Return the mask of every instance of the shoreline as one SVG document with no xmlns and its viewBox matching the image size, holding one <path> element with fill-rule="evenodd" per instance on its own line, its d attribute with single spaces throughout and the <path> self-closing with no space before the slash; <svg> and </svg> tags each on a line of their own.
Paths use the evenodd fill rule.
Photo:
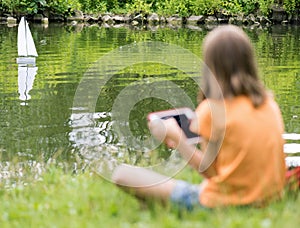
<svg viewBox="0 0 300 228">
<path fill-rule="evenodd" d="M 273 7 L 269 17 L 257 14 L 241 15 L 226 15 L 220 12 L 213 15 L 194 15 L 187 17 L 182 17 L 178 15 L 166 16 L 162 16 L 155 13 L 148 13 L 148 14 L 141 12 L 137 13 L 117 14 L 110 13 L 100 14 L 96 16 L 95 15 L 85 14 L 80 11 L 75 11 L 72 16 L 66 17 L 59 15 L 38 14 L 25 16 L 27 20 L 32 22 L 45 24 L 52 23 L 70 23 L 73 25 L 84 23 L 90 25 L 97 24 L 106 27 L 116 27 L 126 25 L 137 27 L 149 25 L 152 26 L 162 26 L 181 27 L 214 26 L 222 24 L 233 24 L 241 26 L 262 27 L 267 27 L 273 25 L 300 25 L 300 10 L 297 10 L 294 15 L 290 15 L 281 7 Z M 18 23 L 21 17 L 13 17 L 8 15 L 0 17 L 0 23 L 4 24 L 13 25 Z"/>
</svg>

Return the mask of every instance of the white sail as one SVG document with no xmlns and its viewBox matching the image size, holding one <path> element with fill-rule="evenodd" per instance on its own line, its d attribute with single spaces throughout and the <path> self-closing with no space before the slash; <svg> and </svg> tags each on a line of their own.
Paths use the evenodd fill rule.
<svg viewBox="0 0 300 228">
<path fill-rule="evenodd" d="M 18 29 L 18 55 L 27 57 L 28 56 L 38 56 L 36 49 L 31 32 L 30 31 L 27 21 L 22 16 Z"/>
<path fill-rule="evenodd" d="M 25 30 L 25 22 L 24 17 L 22 17 L 18 27 L 18 55 L 21 56 L 27 56 L 27 48 L 25 43 L 26 39 Z"/>
</svg>

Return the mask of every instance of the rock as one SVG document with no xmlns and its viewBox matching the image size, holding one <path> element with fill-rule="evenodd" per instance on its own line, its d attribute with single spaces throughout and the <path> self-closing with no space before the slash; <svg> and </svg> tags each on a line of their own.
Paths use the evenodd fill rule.
<svg viewBox="0 0 300 228">
<path fill-rule="evenodd" d="M 138 22 L 139 23 L 144 24 L 146 20 L 147 19 L 143 16 L 145 15 L 139 14 L 137 14 L 137 15 L 133 17 L 133 20 Z"/>
<path fill-rule="evenodd" d="M 108 24 L 104 22 L 104 24 L 103 22 L 101 26 L 104 28 L 108 28 L 112 27 Z"/>
<path fill-rule="evenodd" d="M 42 18 L 41 22 L 43 23 L 41 24 L 48 24 L 49 22 L 48 18 L 47 17 L 43 17 L 45 18 Z"/>
<path fill-rule="evenodd" d="M 205 20 L 205 24 L 209 25 L 213 25 L 218 24 L 218 19 L 216 17 L 212 16 L 208 16 Z"/>
<path fill-rule="evenodd" d="M 9 25 L 13 25 L 17 24 L 17 19 L 13 17 L 8 17 L 7 20 L 7 24 Z"/>
<path fill-rule="evenodd" d="M 183 22 L 182 18 L 177 15 L 172 15 L 174 16 L 169 17 L 166 19 L 168 24 L 176 26 L 181 25 L 182 25 L 182 20 Z"/>
<path fill-rule="evenodd" d="M 258 22 L 262 25 L 270 25 L 272 23 L 267 17 L 263 16 L 257 16 L 257 18 Z"/>
<path fill-rule="evenodd" d="M 112 20 L 114 20 L 114 22 L 118 24 L 125 23 L 126 21 L 125 17 L 120 15 L 114 15 L 113 17 L 112 15 Z"/>
<path fill-rule="evenodd" d="M 112 26 L 114 28 L 121 28 L 125 27 L 125 23 L 119 23 Z"/>
<path fill-rule="evenodd" d="M 158 25 L 154 25 L 148 24 L 147 27 L 147 29 L 151 31 L 155 31 L 159 30 L 160 26 Z"/>
<path fill-rule="evenodd" d="M 73 26 L 75 26 L 79 23 L 76 21 L 71 21 L 70 25 Z"/>
<path fill-rule="evenodd" d="M 229 18 L 218 18 L 218 22 L 221 24 L 225 24 L 229 22 Z"/>
<path fill-rule="evenodd" d="M 80 18 L 84 18 L 84 15 L 82 11 L 78 10 L 74 10 L 74 17 Z"/>
<path fill-rule="evenodd" d="M 136 20 L 133 20 L 131 23 L 132 26 L 136 26 L 140 23 Z"/>
<path fill-rule="evenodd" d="M 106 14 L 106 15 L 103 16 L 102 19 L 103 22 L 109 25 L 111 25 L 115 22 L 114 21 L 111 16 Z"/>
<path fill-rule="evenodd" d="M 103 20 L 102 19 L 101 17 L 100 17 L 86 16 L 88 17 L 85 17 L 84 21 L 90 23 L 96 23 Z"/>
<path fill-rule="evenodd" d="M 66 18 L 68 22 L 69 21 L 83 21 L 84 19 L 85 18 L 80 18 L 71 16 Z M 62 20 L 64 19 L 60 19 L 58 20 Z"/>
<path fill-rule="evenodd" d="M 128 23 L 126 24 L 130 23 L 131 19 L 130 14 L 126 14 L 124 17 L 125 23 Z"/>
<path fill-rule="evenodd" d="M 153 13 L 149 15 L 147 19 L 149 24 L 153 25 L 157 25 L 160 21 L 159 16 L 155 13 Z"/>
<path fill-rule="evenodd" d="M 163 24 L 167 23 L 166 17 L 162 16 L 160 16 L 159 21 L 160 19 L 160 23 L 165 23 Z"/>
<path fill-rule="evenodd" d="M 195 25 L 187 24 L 186 27 L 187 28 L 191 30 L 198 31 L 203 31 L 203 28 L 199 26 Z"/>
<path fill-rule="evenodd" d="M 205 17 L 202 15 L 198 16 L 192 16 L 188 17 L 186 21 L 188 25 L 195 25 L 193 26 L 197 25 L 202 24 L 205 22 Z"/>
<path fill-rule="evenodd" d="M 245 19 L 244 17 L 243 24 L 249 25 L 252 25 L 256 23 L 256 19 L 254 15 L 253 14 L 249 14 Z"/>
<path fill-rule="evenodd" d="M 228 23 L 231 24 L 238 25 L 242 25 L 244 20 L 244 19 L 243 15 L 237 15 L 237 16 L 229 18 L 229 19 Z"/>
<path fill-rule="evenodd" d="M 251 26 L 252 29 L 261 27 L 261 24 L 260 23 L 256 21 L 257 22 L 253 22 L 255 23 Z"/>
</svg>

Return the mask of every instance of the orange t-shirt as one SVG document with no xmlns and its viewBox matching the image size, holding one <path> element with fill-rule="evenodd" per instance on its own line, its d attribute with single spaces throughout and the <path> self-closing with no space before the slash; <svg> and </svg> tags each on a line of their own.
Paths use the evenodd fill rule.
<svg viewBox="0 0 300 228">
<path fill-rule="evenodd" d="M 234 205 L 261 204 L 273 198 L 280 196 L 284 187 L 286 166 L 285 168 L 285 158 L 283 150 L 284 141 L 282 137 L 283 129 L 283 124 L 280 111 L 275 101 L 271 98 L 267 98 L 264 103 L 256 109 L 252 104 L 249 98 L 245 96 L 240 96 L 230 99 L 225 99 L 224 103 L 225 111 L 225 133 L 216 158 L 213 164 L 216 171 L 216 175 L 205 180 L 203 186 L 203 190 L 200 197 L 200 201 L 204 206 L 211 207 Z M 199 122 L 199 133 L 207 140 L 216 140 L 211 134 L 212 132 L 211 105 L 217 101 L 206 99 L 197 107 L 196 112 Z"/>
</svg>

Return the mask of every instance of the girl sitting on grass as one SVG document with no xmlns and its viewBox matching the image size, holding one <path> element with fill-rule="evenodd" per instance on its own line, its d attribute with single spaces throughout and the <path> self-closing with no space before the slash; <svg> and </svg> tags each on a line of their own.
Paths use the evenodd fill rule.
<svg viewBox="0 0 300 228">
<path fill-rule="evenodd" d="M 231 25 L 226 25 L 217 28 L 210 32 L 204 40 L 203 53 L 203 58 L 208 70 L 204 70 L 202 89 L 202 97 L 198 106 L 195 111 L 195 118 L 191 121 L 190 130 L 202 136 L 201 150 L 197 147 L 188 143 L 186 137 L 174 119 L 149 121 L 149 129 L 156 138 L 165 142 L 169 147 L 176 148 L 180 153 L 196 171 L 204 177 L 204 181 L 199 184 L 191 184 L 184 181 L 166 177 L 150 170 L 127 165 L 122 165 L 116 169 L 112 176 L 113 180 L 117 185 L 143 199 L 156 199 L 165 203 L 169 202 L 189 210 L 195 208 L 211 208 L 234 205 L 263 205 L 272 200 L 280 198 L 284 187 L 286 169 L 283 148 L 284 142 L 282 138 L 283 128 L 283 123 L 280 111 L 272 96 L 268 94 L 259 79 L 252 45 L 246 34 L 238 27 Z"/>
</svg>

